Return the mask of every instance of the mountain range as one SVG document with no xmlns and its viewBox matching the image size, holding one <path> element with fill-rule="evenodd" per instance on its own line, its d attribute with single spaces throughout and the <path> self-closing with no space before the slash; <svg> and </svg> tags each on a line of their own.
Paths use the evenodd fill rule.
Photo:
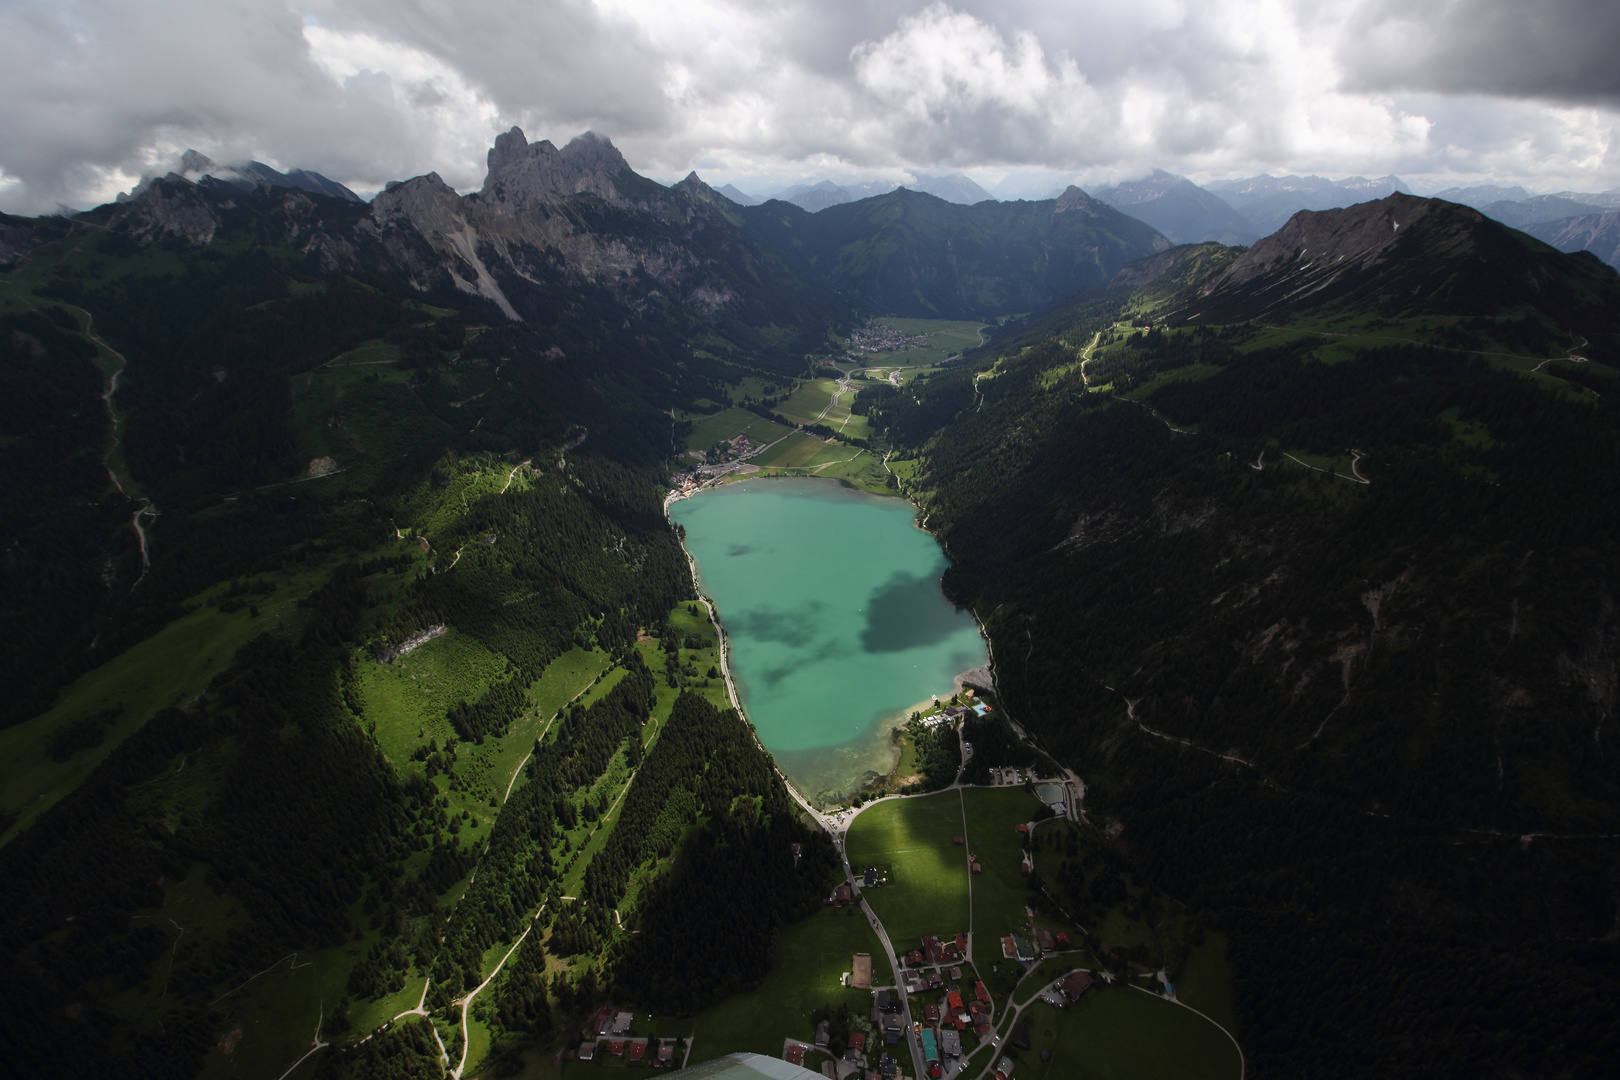
<svg viewBox="0 0 1620 1080">
<path fill-rule="evenodd" d="M 1147 899 L 1155 887 L 1209 913 L 1235 968 L 1246 1065 L 1256 1075 L 1337 1077 L 1602 1073 L 1617 1044 L 1606 1019 L 1620 1004 L 1610 980 L 1620 824 L 1620 768 L 1606 747 L 1617 694 L 1615 503 L 1599 493 L 1620 487 L 1620 275 L 1588 254 L 1564 255 L 1463 205 L 1396 194 L 1348 208 L 1301 213 L 1244 252 L 1213 244 L 1179 247 L 1125 268 L 1112 282 L 1051 308 L 917 393 L 883 396 L 872 421 L 901 449 L 908 490 L 953 557 L 944 584 L 952 600 L 987 616 L 1001 699 L 1054 756 L 1085 776 L 1087 815 L 1115 838 L 1110 872 L 1081 846 L 1042 879 L 1053 906 L 1105 918 L 1117 872 L 1143 891 L 1140 916 L 1173 922 L 1180 908 Z M 1540 1039 L 1526 1018 L 1556 1001 L 1558 1037 Z"/>
<path fill-rule="evenodd" d="M 1057 199 L 1034 202 L 982 202 L 965 207 L 905 188 L 812 213 L 778 200 L 741 210 L 743 219 L 760 240 L 803 261 L 829 285 L 869 310 L 921 317 L 979 319 L 1033 310 L 1076 288 L 1105 281 L 1126 263 L 1171 246 L 1168 240 L 1150 226 L 1072 187 Z"/>
<path fill-rule="evenodd" d="M 1208 185 L 1208 189 L 1218 195 L 1253 224 L 1258 233 L 1262 235 L 1275 231 L 1299 210 L 1323 210 L 1343 207 L 1406 189 L 1404 182 L 1393 176 L 1371 179 L 1357 176 L 1337 181 L 1318 176 L 1282 176 L 1262 175 L 1245 179 L 1215 182 Z"/>
<path fill-rule="evenodd" d="M 1222 198 L 1182 177 L 1156 169 L 1148 178 L 1096 189 L 1095 197 L 1120 210 L 1152 225 L 1177 244 L 1215 241 L 1230 245 L 1250 243 L 1259 237 L 1260 230 Z"/>
<path fill-rule="evenodd" d="M 359 202 L 364 201 L 350 189 L 318 173 L 297 168 L 285 173 L 258 161 L 221 166 L 197 151 L 188 149 L 183 154 L 176 174 L 195 183 L 208 183 L 246 192 L 261 184 L 274 188 L 289 188 Z M 148 178 L 129 193 L 119 195 L 115 201 L 125 202 L 139 195 L 152 178 Z"/>
<path fill-rule="evenodd" d="M 1466 204 L 1405 194 L 1396 179 L 1252 178 L 1232 197 L 1269 215 L 1287 200 L 1344 201 L 1241 235 L 1239 209 L 1171 174 L 1046 200 L 962 204 L 904 187 L 811 210 L 780 199 L 746 207 L 693 174 L 667 188 L 635 173 L 609 140 L 588 132 L 560 148 L 512 129 L 495 140 L 480 189 L 461 195 L 432 173 L 394 183 L 369 202 L 194 158 L 121 200 L 72 217 L 0 218 L 0 616 L 14 629 L 0 672 L 0 1029 L 18 1076 L 286 1076 L 291 1065 L 334 1080 L 533 1072 L 590 1043 L 605 1000 L 668 1029 L 738 1000 L 748 1011 L 703 1029 L 694 1061 L 751 1040 L 780 1053 L 778 1022 L 848 1024 L 826 1001 L 869 1003 L 837 977 L 868 939 L 864 908 L 827 905 L 846 878 L 838 847 L 793 798 L 724 689 L 722 644 L 665 503 L 696 427 L 726 416 L 787 446 L 814 448 L 812 424 L 783 423 L 782 397 L 856 393 L 848 455 L 882 466 L 873 490 L 907 496 L 949 554 L 944 593 L 979 618 L 993 658 L 986 714 L 963 719 L 975 783 L 996 767 L 1074 778 L 1082 812 L 996 826 L 1014 857 L 971 879 L 951 838 L 976 795 L 1028 798 L 1016 790 L 950 792 L 938 842 L 981 904 L 1074 936 L 1055 962 L 1100 973 L 1082 1009 L 1190 1014 L 1165 995 L 1215 1011 L 1256 1076 L 1601 1076 L 1620 1052 L 1614 920 L 1620 901 L 1620 763 L 1610 751 L 1620 672 L 1620 275 L 1590 252 L 1565 253 Z M 987 322 L 981 344 L 896 384 L 825 366 L 864 318 L 896 315 Z M 1589 212 L 1529 223 L 1566 243 L 1613 245 L 1615 211 Z M 1003 1021 L 1029 983 L 997 952 L 986 989 Z M 1127 1059 L 1161 1060 L 1134 1022 L 1108 1029 Z M 1038 1068 L 1010 1026 L 988 1052 Z M 1514 212 L 1568 210 L 1549 197 Z"/>
<path fill-rule="evenodd" d="M 840 184 L 826 179 L 815 183 L 794 185 L 761 199 L 740 191 L 729 183 L 716 190 L 740 205 L 750 206 L 774 199 L 791 203 L 811 212 L 816 212 L 828 207 L 884 194 L 902 186 L 911 190 L 933 195 L 948 202 L 969 205 L 995 198 L 970 178 L 960 174 L 936 175 L 919 173 L 903 185 L 881 182 L 848 183 Z"/>
</svg>

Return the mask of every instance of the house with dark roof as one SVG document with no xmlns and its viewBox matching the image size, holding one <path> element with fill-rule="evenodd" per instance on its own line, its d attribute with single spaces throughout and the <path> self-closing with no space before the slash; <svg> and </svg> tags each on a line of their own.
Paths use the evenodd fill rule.
<svg viewBox="0 0 1620 1080">
<path fill-rule="evenodd" d="M 1051 932 L 1043 929 L 1035 929 L 1034 934 L 1035 944 L 1044 954 L 1056 951 L 1056 944 L 1054 936 Z"/>
<path fill-rule="evenodd" d="M 1078 1000 L 1093 984 L 1092 978 L 1087 972 L 1076 971 L 1067 976 L 1060 985 L 1060 991 L 1070 1002 Z"/>
<path fill-rule="evenodd" d="M 590 1061 L 594 1059 L 597 1047 L 596 1041 L 588 1040 L 581 1043 L 578 1052 L 578 1059 L 582 1061 Z"/>
</svg>

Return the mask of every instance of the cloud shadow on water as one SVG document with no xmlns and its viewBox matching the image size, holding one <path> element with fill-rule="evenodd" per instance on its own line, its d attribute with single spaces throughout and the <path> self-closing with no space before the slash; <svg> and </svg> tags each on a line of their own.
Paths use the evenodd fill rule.
<svg viewBox="0 0 1620 1080">
<path fill-rule="evenodd" d="M 792 662 L 766 669 L 762 674 L 762 680 L 765 686 L 774 687 L 785 678 L 805 668 L 847 655 L 849 651 L 845 645 L 836 639 L 823 640 L 814 650 L 807 650 L 795 657 Z"/>
<path fill-rule="evenodd" d="M 745 544 L 732 544 L 728 549 L 726 554 L 732 557 L 743 556 L 754 553 L 757 550 L 754 546 Z"/>
<path fill-rule="evenodd" d="M 866 627 L 862 634 L 862 644 L 869 653 L 895 652 L 939 643 L 949 638 L 960 627 L 941 617 L 941 593 L 937 579 L 898 570 L 873 593 L 866 606 Z"/>
<path fill-rule="evenodd" d="M 734 620 L 736 632 L 759 641 L 778 642 L 797 648 L 803 648 L 814 639 L 820 626 L 820 615 L 823 605 L 818 601 L 812 601 L 791 611 L 773 611 L 761 608 L 743 612 Z"/>
</svg>

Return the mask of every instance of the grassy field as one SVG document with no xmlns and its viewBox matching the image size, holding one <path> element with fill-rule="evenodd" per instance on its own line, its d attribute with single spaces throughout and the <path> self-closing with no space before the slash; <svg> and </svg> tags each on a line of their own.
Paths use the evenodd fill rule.
<svg viewBox="0 0 1620 1080">
<path fill-rule="evenodd" d="M 48 713 L 0 732 L 0 814 L 17 813 L 18 818 L 0 839 L 3 844 L 73 789 L 117 746 L 163 707 L 183 704 L 204 690 L 210 679 L 226 668 L 242 644 L 260 634 L 299 626 L 303 615 L 293 604 L 321 581 L 324 570 L 292 575 L 276 575 L 277 589 L 271 596 L 253 598 L 261 614 L 255 618 L 247 608 L 226 615 L 213 607 L 199 607 L 68 686 Z M 120 706 L 123 710 L 100 744 L 59 763 L 46 756 L 46 744 L 52 732 L 77 719 Z M 203 601 L 207 594 L 192 598 L 191 604 Z"/>
<path fill-rule="evenodd" d="M 366 716 L 377 724 L 376 738 L 380 747 L 398 769 L 406 769 L 415 749 L 432 738 L 441 746 L 458 738 L 445 716 L 447 709 L 461 701 L 473 701 L 506 670 L 506 659 L 452 628 L 442 635 L 388 664 L 362 661 L 357 671 L 363 691 Z"/>
<path fill-rule="evenodd" d="M 756 458 L 752 459 L 752 463 L 762 468 L 804 466 L 827 445 L 824 441 L 806 432 L 795 432 Z"/>
<path fill-rule="evenodd" d="M 1203 380 L 1220 373 L 1224 368 L 1218 365 L 1198 363 L 1160 373 L 1121 396 L 1134 400 L 1141 400 L 1164 386 L 1174 382 Z"/>
<path fill-rule="evenodd" d="M 529 695 L 540 718 L 549 719 L 588 687 L 606 668 L 610 657 L 602 650 L 587 652 L 577 647 L 551 661 L 540 679 L 529 689 Z"/>
<path fill-rule="evenodd" d="M 963 833 L 962 804 L 955 790 L 925 797 L 884 800 L 858 814 L 849 831 L 846 847 L 851 865 L 858 874 L 869 865 L 888 869 L 889 883 L 863 894 L 883 923 L 895 947 L 903 951 L 918 947 L 922 937 L 933 934 L 944 936 L 969 929 L 968 872 L 965 849 L 954 844 L 953 837 Z"/>
<path fill-rule="evenodd" d="M 819 378 L 802 384 L 796 392 L 776 407 L 776 411 L 797 423 L 806 424 L 816 422 L 827 408 L 838 389 L 837 380 L 829 378 Z"/>
<path fill-rule="evenodd" d="M 329 361 L 327 365 L 332 367 L 391 364 L 398 361 L 403 355 L 402 350 L 397 346 L 383 342 L 379 339 L 367 342 Z"/>
<path fill-rule="evenodd" d="M 926 347 L 898 351 L 867 354 L 867 358 L 871 363 L 912 368 L 937 364 L 981 343 L 980 327 L 985 325 L 979 322 L 885 317 L 874 320 L 907 335 L 927 335 L 929 340 Z"/>
<path fill-rule="evenodd" d="M 984 963 L 1000 955 L 996 940 L 1010 932 L 1027 932 L 1025 875 L 1021 872 L 1022 835 L 1015 830 L 1018 824 L 1027 823 L 1041 806 L 1035 796 L 1022 787 L 993 789 L 964 789 L 961 793 L 967 805 L 970 849 L 979 859 L 984 872 L 973 877 L 973 917 L 977 959 Z M 985 952 L 994 946 L 994 953 Z"/>
<path fill-rule="evenodd" d="M 440 447 L 447 428 L 406 384 L 410 375 L 372 361 L 323 367 L 291 379 L 293 405 L 288 423 L 301 460 L 331 457 L 345 474 L 339 482 L 346 488 L 359 489 L 378 480 L 384 471 L 405 457 L 431 455 Z"/>
<path fill-rule="evenodd" d="M 823 463 L 789 467 L 773 466 L 747 475 L 756 476 L 812 476 L 840 481 L 852 487 L 874 494 L 898 497 L 900 493 L 887 485 L 888 474 L 879 459 L 869 453 L 839 444 L 823 444 L 827 449 L 818 450 L 811 460 Z"/>
<path fill-rule="evenodd" d="M 757 427 L 758 431 L 749 436 L 756 441 L 769 443 L 781 435 L 771 433 L 774 428 L 784 435 L 787 429 L 743 408 L 730 408 L 723 412 L 694 421 L 693 430 L 686 443 L 688 450 L 708 450 L 721 441 L 728 441 L 739 434 Z"/>
<path fill-rule="evenodd" d="M 752 1051 L 779 1058 L 784 1038 L 791 1036 L 811 1041 L 815 1032 L 809 1016 L 818 1006 L 848 1004 L 853 1014 L 866 1015 L 872 1004 L 871 992 L 842 988 L 839 975 L 851 970 L 852 954 L 864 951 L 872 956 L 874 986 L 893 985 L 893 969 L 883 956 L 881 945 L 857 906 L 841 909 L 828 909 L 784 929 L 779 939 L 772 968 L 757 990 L 736 995 L 696 1016 L 694 1023 L 693 1063 L 740 1051 Z"/>
<path fill-rule="evenodd" d="M 1236 1080 L 1241 1074 L 1239 1051 L 1222 1030 L 1189 1010 L 1146 993 L 1125 989 L 1098 989 L 1063 1011 L 1041 1002 L 1032 1006 L 1023 1014 L 1031 1032 L 1031 1049 L 1017 1056 L 1015 1075 L 1021 1080 L 1159 1080 Z M 1041 1052 L 1051 1050 L 1051 1060 L 1041 1061 Z"/>
<path fill-rule="evenodd" d="M 1226 958 L 1227 940 L 1223 934 L 1212 932 L 1207 934 L 1204 941 L 1190 951 L 1175 979 L 1176 997 L 1207 1015 L 1230 1031 L 1236 1031 L 1237 1023 L 1230 974 Z"/>
</svg>

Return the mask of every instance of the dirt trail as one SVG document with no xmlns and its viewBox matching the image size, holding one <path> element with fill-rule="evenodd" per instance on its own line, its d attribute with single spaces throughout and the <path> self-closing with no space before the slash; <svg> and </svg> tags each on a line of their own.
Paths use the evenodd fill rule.
<svg viewBox="0 0 1620 1080">
<path fill-rule="evenodd" d="M 131 498 L 122 480 L 111 465 L 111 457 L 121 444 L 120 432 L 122 424 L 114 405 L 114 398 L 122 372 L 128 363 L 127 358 L 112 347 L 93 330 L 93 316 L 88 310 L 72 305 L 66 305 L 85 316 L 85 334 L 94 343 L 116 359 L 118 366 L 108 377 L 106 388 L 100 396 L 109 417 L 111 428 L 111 440 L 102 462 L 110 480 L 121 495 Z M 145 497 L 135 496 L 141 504 L 132 516 L 131 525 L 137 536 L 142 567 L 141 573 L 131 587 L 131 591 L 143 581 L 150 569 L 150 557 L 147 534 L 141 523 L 142 516 L 157 517 L 159 512 L 154 503 Z"/>
</svg>

